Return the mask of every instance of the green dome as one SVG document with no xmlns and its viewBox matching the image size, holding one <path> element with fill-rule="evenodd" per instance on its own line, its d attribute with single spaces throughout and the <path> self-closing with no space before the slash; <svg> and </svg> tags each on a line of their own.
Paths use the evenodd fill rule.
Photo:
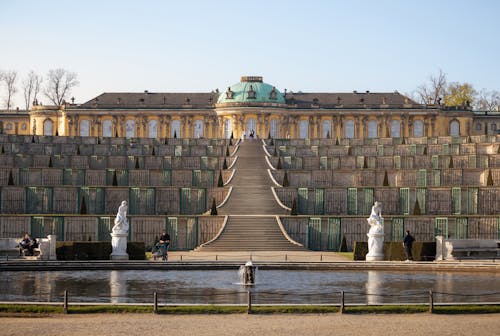
<svg viewBox="0 0 500 336">
<path fill-rule="evenodd" d="M 285 104 L 285 99 L 282 93 L 278 91 L 275 87 L 262 81 L 262 77 L 252 76 L 253 77 L 248 76 L 242 77 L 240 82 L 232 85 L 220 94 L 218 99 L 217 104 L 249 104 L 256 103 Z"/>
</svg>

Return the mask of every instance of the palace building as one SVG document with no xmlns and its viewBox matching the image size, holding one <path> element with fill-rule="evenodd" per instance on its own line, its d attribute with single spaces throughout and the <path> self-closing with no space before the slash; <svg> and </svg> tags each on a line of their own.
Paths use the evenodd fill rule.
<svg viewBox="0 0 500 336">
<path fill-rule="evenodd" d="M 395 138 L 416 137 L 458 136 L 478 134 L 488 134 L 490 130 L 476 122 L 470 106 L 448 107 L 441 105 L 422 105 L 397 92 L 374 93 L 369 91 L 345 93 L 310 93 L 281 91 L 258 76 L 243 76 L 239 82 L 229 86 L 226 90 L 203 93 L 162 93 L 145 91 L 141 93 L 104 93 L 82 104 L 67 103 L 62 106 L 34 105 L 30 111 L 5 113 L 1 117 L 3 134 L 29 134 L 42 135 L 146 138 L 217 138 L 240 137 L 253 131 L 258 137 L 291 138 L 368 138 L 391 137 Z"/>
</svg>

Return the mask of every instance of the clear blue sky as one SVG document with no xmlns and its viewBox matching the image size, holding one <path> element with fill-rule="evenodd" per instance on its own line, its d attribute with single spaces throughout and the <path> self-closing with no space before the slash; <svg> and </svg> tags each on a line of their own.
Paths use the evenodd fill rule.
<svg viewBox="0 0 500 336">
<path fill-rule="evenodd" d="M 22 77 L 31 69 L 45 75 L 49 69 L 61 67 L 77 73 L 81 84 L 72 92 L 78 102 L 84 102 L 103 92 L 137 91 L 192 92 L 206 92 L 217 88 L 222 89 L 239 80 L 240 75 L 259 75 L 281 90 L 324 92 L 377 91 L 399 91 L 408 94 L 442 68 L 450 81 L 471 82 L 477 90 L 483 88 L 500 90 L 500 1 L 423 0 L 333 1 L 229 0 L 183 1 L 49 1 L 0 0 L 0 70 L 17 69 Z M 23 107 L 20 92 L 15 102 Z"/>
</svg>

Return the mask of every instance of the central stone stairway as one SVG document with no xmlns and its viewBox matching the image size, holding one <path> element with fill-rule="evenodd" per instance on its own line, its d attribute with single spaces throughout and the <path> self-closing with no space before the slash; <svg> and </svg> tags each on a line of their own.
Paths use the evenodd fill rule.
<svg viewBox="0 0 500 336">
<path fill-rule="evenodd" d="M 286 215 L 288 211 L 279 206 L 274 197 L 271 190 L 272 182 L 267 172 L 268 167 L 265 160 L 265 153 L 260 140 L 249 140 L 241 142 L 237 153 L 238 159 L 235 166 L 236 172 L 231 184 L 233 188 L 232 192 L 226 204 L 218 210 L 219 215 L 228 215 L 228 220 L 224 229 L 217 239 L 198 248 L 197 251 L 306 251 L 306 249 L 287 240 L 277 223 L 276 215 Z"/>
</svg>

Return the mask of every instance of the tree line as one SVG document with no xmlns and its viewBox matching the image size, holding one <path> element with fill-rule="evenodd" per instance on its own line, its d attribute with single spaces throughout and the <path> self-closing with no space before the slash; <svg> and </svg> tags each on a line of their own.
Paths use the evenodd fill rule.
<svg viewBox="0 0 500 336">
<path fill-rule="evenodd" d="M 60 106 L 67 100 L 70 95 L 72 89 L 79 84 L 76 73 L 60 68 L 49 70 L 45 77 L 32 70 L 27 74 L 25 78 L 21 80 L 20 85 L 26 110 L 29 110 L 32 105 L 39 105 L 38 99 L 41 94 L 48 99 L 54 105 Z M 4 93 L 4 107 L 8 110 L 13 109 L 13 99 L 15 95 L 19 90 L 19 83 L 20 79 L 16 70 L 0 70 L 0 88 Z"/>
<path fill-rule="evenodd" d="M 441 69 L 437 75 L 431 75 L 428 80 L 417 88 L 415 92 L 411 95 L 413 99 L 422 104 L 434 104 L 448 106 L 458 106 L 471 107 L 475 110 L 482 111 L 498 111 L 500 104 L 500 91 L 484 89 L 477 91 L 471 83 L 448 82 L 446 74 Z"/>
<path fill-rule="evenodd" d="M 478 91 L 469 83 L 449 82 L 445 73 L 441 69 L 437 75 L 431 75 L 426 82 L 419 86 L 410 96 L 419 103 L 428 105 L 432 104 L 448 106 L 458 106 L 471 107 L 475 110 L 484 111 L 498 111 L 500 106 L 500 92 L 496 90 L 491 90 L 483 89 Z M 39 95 L 42 94 L 54 105 L 60 106 L 67 100 L 70 95 L 72 89 L 79 84 L 76 73 L 61 68 L 49 70 L 46 76 L 44 77 L 31 70 L 21 82 L 21 87 L 26 111 L 32 106 L 38 104 Z M 0 70 L 0 90 L 4 92 L 4 107 L 8 110 L 12 109 L 14 96 L 18 91 L 18 72 L 14 70 L 10 70 L 4 71 Z"/>
</svg>

